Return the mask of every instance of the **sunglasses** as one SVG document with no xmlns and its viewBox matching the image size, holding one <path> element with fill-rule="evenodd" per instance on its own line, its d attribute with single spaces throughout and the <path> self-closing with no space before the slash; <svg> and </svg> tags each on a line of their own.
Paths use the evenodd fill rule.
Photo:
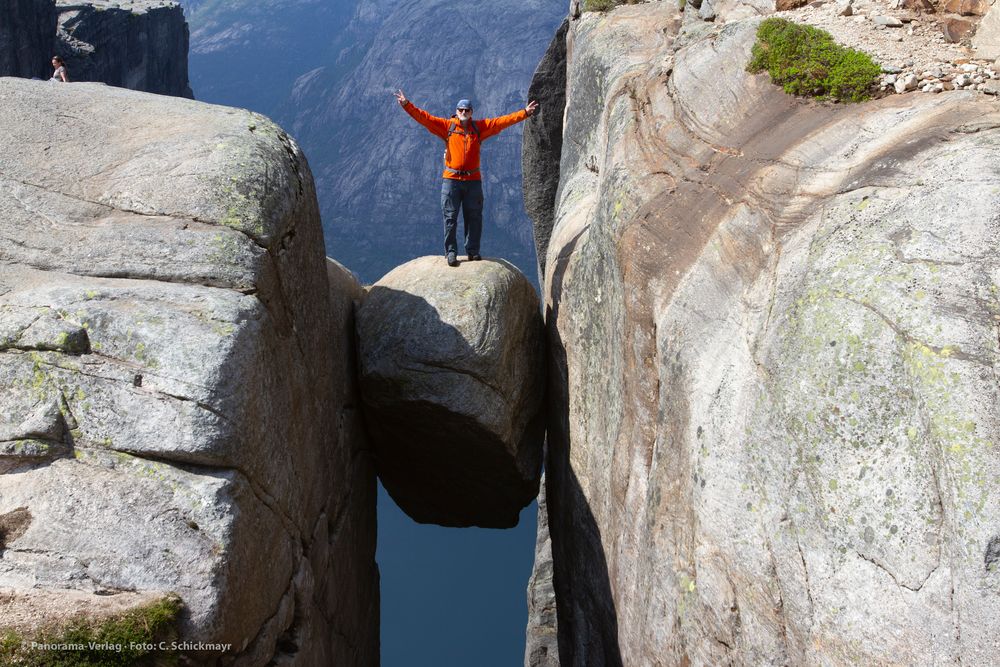
<svg viewBox="0 0 1000 667">
<path fill-rule="evenodd" d="M 457 109 L 457 113 L 471 113 L 472 110 L 470 109 Z"/>
</svg>

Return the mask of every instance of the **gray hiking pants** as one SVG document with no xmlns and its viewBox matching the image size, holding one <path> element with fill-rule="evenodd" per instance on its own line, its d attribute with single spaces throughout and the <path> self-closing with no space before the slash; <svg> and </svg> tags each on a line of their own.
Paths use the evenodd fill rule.
<svg viewBox="0 0 1000 667">
<path fill-rule="evenodd" d="M 441 202 L 444 221 L 445 241 L 445 253 L 458 252 L 456 235 L 459 210 L 463 212 L 465 251 L 468 256 L 480 254 L 480 242 L 482 231 L 482 214 L 484 198 L 481 180 L 463 181 L 445 178 L 442 185 Z"/>
</svg>

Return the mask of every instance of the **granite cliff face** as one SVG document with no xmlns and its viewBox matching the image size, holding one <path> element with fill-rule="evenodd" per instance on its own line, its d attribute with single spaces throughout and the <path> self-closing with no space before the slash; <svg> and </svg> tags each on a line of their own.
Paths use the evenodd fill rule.
<svg viewBox="0 0 1000 667">
<path fill-rule="evenodd" d="M 135 0 L 125 3 L 100 0 L 81 2 L 46 0 L 12 0 L 0 6 L 0 76 L 48 79 L 53 71 L 50 62 L 53 54 L 64 57 L 71 82 L 102 82 L 114 86 L 173 96 L 193 97 L 188 81 L 188 29 L 180 5 L 166 0 Z"/>
<path fill-rule="evenodd" d="M 357 409 L 352 311 L 363 290 L 346 270 L 325 260 L 312 176 L 297 145 L 268 119 L 249 112 L 84 83 L 66 86 L 4 78 L 0 83 L 0 378 L 0 579 L 4 602 L 26 613 L 3 615 L 0 626 L 21 619 L 20 631 L 63 620 L 72 609 L 98 613 L 115 603 L 176 592 L 188 608 L 179 629 L 184 640 L 232 644 L 220 657 L 239 665 L 370 665 L 378 662 L 378 580 L 375 552 L 375 477 Z M 80 117 L 71 125 L 50 120 L 70 108 Z M 217 655 L 192 655 L 191 660 L 213 664 Z"/>
<path fill-rule="evenodd" d="M 969 92 L 899 95 L 855 106 L 810 103 L 786 96 L 765 77 L 744 73 L 756 22 L 683 24 L 674 2 L 656 2 L 572 16 L 567 37 L 566 106 L 553 223 L 535 234 L 548 239 L 544 288 L 551 350 L 547 485 L 561 664 L 987 664 L 995 659 L 995 619 L 1000 613 L 1000 518 L 989 509 L 1000 501 L 997 404 L 1000 166 L 1000 112 L 987 98 Z M 526 143 L 526 160 L 554 159 L 550 147 Z M 544 570 L 535 598 L 544 599 Z"/>
<path fill-rule="evenodd" d="M 139 0 L 126 4 L 105 0 L 90 0 L 86 2 L 58 1 L 58 29 L 55 50 L 64 59 L 72 81 L 92 81 L 147 92 L 193 98 L 188 81 L 188 29 L 180 4 L 167 0 Z"/>
<path fill-rule="evenodd" d="M 55 0 L 9 0 L 0 7 L 0 76 L 14 76 L 28 78 L 48 78 L 52 72 L 50 65 L 56 24 Z"/>
</svg>

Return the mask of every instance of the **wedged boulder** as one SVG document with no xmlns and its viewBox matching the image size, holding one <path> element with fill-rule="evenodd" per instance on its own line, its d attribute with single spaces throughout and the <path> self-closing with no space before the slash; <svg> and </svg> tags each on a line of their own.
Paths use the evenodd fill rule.
<svg viewBox="0 0 1000 667">
<path fill-rule="evenodd" d="M 377 660 L 377 575 L 374 562 L 374 473 L 355 408 L 352 310 L 361 289 L 345 270 L 326 262 L 312 178 L 298 146 L 271 121 L 250 112 L 94 84 L 63 85 L 0 78 L 0 386 L 0 563 L 0 592 L 23 607 L 45 610 L 36 624 L 58 623 L 74 609 L 101 612 L 104 598 L 123 591 L 155 596 L 175 592 L 187 607 L 179 629 L 183 640 L 231 645 L 216 654 L 190 660 L 240 665 L 374 664 Z M 75 115 L 74 123 L 51 123 L 62 112 Z M 45 601 L 62 597 L 74 602 L 64 608 Z M 0 635 L 9 618 L 0 613 Z"/>
<path fill-rule="evenodd" d="M 362 397 L 367 425 L 375 447 L 378 473 L 387 491 L 408 515 L 420 522 L 452 526 L 511 527 L 517 524 L 519 511 L 537 495 L 543 438 L 540 410 L 544 389 L 543 333 L 537 295 L 528 280 L 510 264 L 499 259 L 464 263 L 458 268 L 448 267 L 442 257 L 423 257 L 396 268 L 373 286 L 358 314 Z"/>
</svg>

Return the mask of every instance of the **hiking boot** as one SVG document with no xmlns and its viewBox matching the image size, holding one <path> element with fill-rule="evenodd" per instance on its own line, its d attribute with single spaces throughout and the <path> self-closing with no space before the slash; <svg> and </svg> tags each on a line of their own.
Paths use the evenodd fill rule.
<svg viewBox="0 0 1000 667">
<path fill-rule="evenodd" d="M 481 255 L 477 254 L 473 254 L 475 255 L 469 255 L 468 258 L 469 261 L 481 261 L 482 259 Z"/>
<path fill-rule="evenodd" d="M 456 253 L 452 252 L 448 252 L 446 256 L 447 262 L 449 266 L 454 267 L 459 265 L 459 261 L 457 260 Z"/>
</svg>

